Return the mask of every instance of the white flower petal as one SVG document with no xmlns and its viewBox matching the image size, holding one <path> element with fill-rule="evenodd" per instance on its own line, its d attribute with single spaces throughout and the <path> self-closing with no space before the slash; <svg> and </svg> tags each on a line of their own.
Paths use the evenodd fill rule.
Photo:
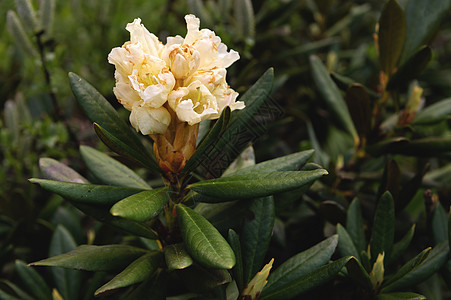
<svg viewBox="0 0 451 300">
<path fill-rule="evenodd" d="M 141 24 L 141 19 L 137 18 L 131 23 L 127 24 L 126 30 L 130 32 L 130 39 L 131 43 L 135 43 L 139 42 L 142 46 L 144 51 L 154 56 L 158 57 L 164 47 L 155 35 L 149 32 L 145 27 L 145 26 Z"/>
<path fill-rule="evenodd" d="M 165 132 L 170 123 L 171 119 L 170 113 L 164 107 L 156 108 L 143 107 L 139 106 L 135 106 L 132 110 L 130 116 L 130 121 L 133 127 L 144 135 L 155 134 L 161 134 Z"/>
</svg>

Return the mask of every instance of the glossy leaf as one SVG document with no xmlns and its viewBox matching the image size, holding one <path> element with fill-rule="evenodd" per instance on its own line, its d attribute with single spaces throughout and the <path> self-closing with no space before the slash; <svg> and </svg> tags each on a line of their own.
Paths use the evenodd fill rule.
<svg viewBox="0 0 451 300">
<path fill-rule="evenodd" d="M 390 254 L 394 239 L 394 229 L 395 223 L 394 206 L 394 202 L 392 197 L 389 192 L 385 192 L 381 197 L 377 205 L 373 224 L 372 233 L 370 241 L 371 259 L 374 262 L 379 254 L 383 253 L 387 256 L 391 255 Z"/>
<path fill-rule="evenodd" d="M 104 183 L 109 185 L 127 187 L 145 189 L 151 189 L 151 187 L 140 177 L 133 171 L 126 166 L 105 154 L 91 147 L 82 145 L 80 148 L 80 153 L 88 168 L 96 177 Z"/>
<path fill-rule="evenodd" d="M 345 228 L 340 224 L 337 225 L 338 243 L 338 247 L 339 253 L 343 256 L 353 256 L 357 258 L 357 260 L 360 260 L 360 257 L 359 252 L 356 247 L 351 237 Z"/>
<path fill-rule="evenodd" d="M 432 220 L 431 224 L 432 228 L 432 235 L 434 243 L 437 244 L 448 239 L 448 215 L 447 213 L 439 202 L 439 203 L 436 204 L 432 214 Z"/>
<path fill-rule="evenodd" d="M 105 271 L 118 269 L 124 267 L 137 258 L 149 252 L 148 251 L 138 248 L 126 245 L 121 245 L 108 245 L 102 246 L 86 245 L 82 245 L 67 253 L 35 262 L 30 264 L 32 266 L 50 266 L 84 270 L 91 271 Z"/>
<path fill-rule="evenodd" d="M 424 109 L 420 111 L 416 114 L 415 118 L 412 124 L 417 125 L 425 125 L 435 123 L 447 119 L 451 118 L 451 98 L 447 98 L 428 106 Z"/>
<path fill-rule="evenodd" d="M 251 198 L 262 197 L 295 189 L 309 184 L 324 175 L 329 174 L 323 169 L 308 171 L 290 171 L 266 173 L 250 173 L 243 175 L 239 175 L 216 179 L 201 181 L 190 185 L 187 187 L 199 193 L 211 197 L 217 197 L 229 199 Z"/>
<path fill-rule="evenodd" d="M 40 169 L 46 178 L 46 179 L 70 182 L 81 183 L 88 183 L 88 180 L 71 168 L 62 163 L 59 162 L 51 158 L 40 158 L 39 163 Z"/>
<path fill-rule="evenodd" d="M 187 268 L 193 264 L 193 260 L 192 259 L 186 251 L 186 250 L 183 244 L 173 244 L 169 245 L 164 248 L 164 252 L 166 264 L 169 270 L 175 270 Z"/>
<path fill-rule="evenodd" d="M 249 174 L 250 173 L 264 172 L 266 173 L 270 172 L 283 171 L 293 171 L 298 170 L 313 156 L 314 150 L 307 150 L 269 160 L 250 166 L 241 169 L 229 174 L 229 176 Z"/>
<path fill-rule="evenodd" d="M 416 225 L 414 224 L 402 239 L 393 245 L 392 251 L 390 256 L 388 257 L 387 261 L 387 265 L 391 265 L 390 264 L 398 261 L 398 260 L 401 256 L 406 250 L 410 244 L 414 235 Z"/>
<path fill-rule="evenodd" d="M 111 205 L 122 199 L 142 191 L 142 189 L 109 186 L 77 183 L 50 180 L 34 178 L 29 179 L 29 182 L 39 184 L 42 188 L 58 194 L 63 197 L 73 202 L 90 204 L 101 205 Z"/>
<path fill-rule="evenodd" d="M 168 190 L 167 186 L 159 189 L 139 192 L 121 200 L 114 205 L 113 205 L 109 212 L 114 216 L 119 216 L 128 219 L 138 221 L 145 221 L 154 218 L 159 215 L 162 210 L 169 200 Z"/>
<path fill-rule="evenodd" d="M 424 296 L 416 293 L 408 292 L 398 292 L 396 293 L 384 293 L 376 296 L 376 300 L 425 300 L 428 299 Z"/>
<path fill-rule="evenodd" d="M 243 290 L 245 286 L 244 279 L 244 271 L 242 253 L 240 240 L 238 234 L 232 229 L 230 229 L 228 233 L 228 241 L 231 247 L 234 252 L 236 259 L 236 263 L 232 270 L 234 276 L 233 277 L 236 282 L 238 290 L 241 291 Z"/>
<path fill-rule="evenodd" d="M 421 263 L 412 263 L 412 260 L 407 263 L 393 276 L 394 278 L 383 286 L 382 292 L 387 292 L 405 289 L 406 288 L 417 284 L 424 281 L 441 268 L 445 264 L 448 259 L 449 249 L 448 241 L 443 241 L 434 247 L 430 252 L 425 259 L 421 259 Z"/>
<path fill-rule="evenodd" d="M 108 282 L 97 290 L 94 295 L 99 296 L 120 288 L 129 286 L 136 283 L 142 282 L 154 273 L 161 264 L 162 256 L 160 252 L 155 251 L 155 252 L 148 253 L 138 258 L 129 265 L 121 272 Z"/>
<path fill-rule="evenodd" d="M 220 269 L 231 269 L 235 264 L 235 256 L 233 251 L 223 237 L 212 224 L 195 211 L 181 204 L 176 206 L 178 223 L 180 227 L 183 240 L 188 253 L 198 262 L 208 267 Z"/>
<path fill-rule="evenodd" d="M 270 295 L 274 293 L 276 296 L 278 291 L 292 285 L 297 281 L 303 282 L 303 280 L 309 273 L 317 271 L 319 267 L 323 266 L 329 261 L 337 246 L 338 242 L 338 236 L 335 235 L 304 251 L 295 255 L 287 260 L 270 274 L 268 281 L 263 293 Z"/>
<path fill-rule="evenodd" d="M 451 8 L 451 1 L 433 0 L 417 0 L 415 1 L 409 1 L 405 7 L 405 11 L 407 26 L 406 38 L 401 58 L 404 64 L 421 46 L 429 42 L 435 33 L 440 23 L 447 13 Z"/>
<path fill-rule="evenodd" d="M 51 292 L 44 280 L 38 273 L 37 271 L 32 268 L 30 268 L 23 262 L 19 260 L 15 260 L 15 265 L 16 271 L 23 283 L 26 288 L 33 297 L 37 300 L 46 300 L 51 299 Z"/>
<path fill-rule="evenodd" d="M 345 102 L 339 90 L 333 81 L 330 77 L 329 73 L 326 68 L 318 57 L 312 55 L 310 58 L 310 64 L 312 71 L 314 81 L 318 90 L 321 94 L 323 98 L 326 102 L 331 112 L 331 114 L 335 116 L 340 124 L 353 138 L 355 143 L 359 140 L 358 135 Z"/>
<path fill-rule="evenodd" d="M 53 267 L 51 270 L 55 284 L 59 292 L 64 299 L 71 300 L 71 299 L 75 300 L 79 299 L 79 293 L 81 286 L 82 273 L 77 270 L 71 270 L 60 268 Z M 53 257 L 73 250 L 77 245 L 73 238 L 67 229 L 61 225 L 58 225 L 52 237 L 50 244 L 49 256 Z"/>
<path fill-rule="evenodd" d="M 399 5 L 396 0 L 389 0 L 384 7 L 379 22 L 379 31 L 378 38 L 380 57 L 381 70 L 388 76 L 390 76 L 397 63 L 402 51 L 406 33 L 406 20 L 403 9 Z"/>
<path fill-rule="evenodd" d="M 268 196 L 268 197 L 253 199 L 248 208 L 250 218 L 244 220 L 241 232 L 241 243 L 243 260 L 244 282 L 247 284 L 262 267 L 270 241 L 275 221 L 275 208 L 273 196 Z"/>
<path fill-rule="evenodd" d="M 360 252 L 366 250 L 366 243 L 364 229 L 364 224 L 362 218 L 360 205 L 360 201 L 356 197 L 351 203 L 348 208 L 346 220 L 346 229 L 357 250 L 360 254 Z M 358 257 L 360 256 L 355 256 Z"/>
<path fill-rule="evenodd" d="M 271 288 L 269 290 L 268 283 L 259 298 L 259 300 L 278 300 L 291 299 L 298 295 L 303 293 L 310 289 L 317 287 L 334 278 L 340 271 L 353 257 L 343 257 L 331 263 L 318 268 L 309 273 L 288 282 L 282 285 L 277 289 Z"/>
</svg>

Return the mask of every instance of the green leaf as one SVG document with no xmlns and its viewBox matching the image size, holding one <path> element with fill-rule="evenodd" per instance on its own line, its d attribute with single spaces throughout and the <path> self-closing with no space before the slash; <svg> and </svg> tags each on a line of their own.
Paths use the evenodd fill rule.
<svg viewBox="0 0 451 300">
<path fill-rule="evenodd" d="M 51 158 L 40 158 L 39 163 L 40 169 L 46 178 L 46 179 L 78 183 L 88 183 L 88 180 L 71 168 L 62 163 L 59 162 Z"/>
<path fill-rule="evenodd" d="M 354 281 L 360 285 L 363 289 L 369 292 L 372 292 L 373 288 L 373 283 L 372 285 L 371 279 L 368 273 L 364 267 L 360 262 L 360 261 L 356 259 L 352 259 L 347 263 L 346 267 L 348 272 L 348 276 Z"/>
<path fill-rule="evenodd" d="M 340 224 L 338 224 L 337 227 L 337 233 L 339 238 L 338 245 L 338 249 L 341 255 L 344 256 L 352 256 L 356 257 L 357 260 L 361 260 L 360 259 L 359 251 L 357 250 L 355 245 L 351 237 L 345 228 Z"/>
<path fill-rule="evenodd" d="M 187 162 L 181 174 L 186 174 L 193 170 L 204 160 L 204 156 L 208 154 L 213 149 L 215 144 L 218 140 L 228 124 L 230 119 L 231 111 L 228 105 L 223 111 L 219 119 L 212 128 L 201 141 L 197 147 L 196 150 L 192 156 Z"/>
<path fill-rule="evenodd" d="M 254 13 L 252 4 L 252 0 L 243 0 L 239 1 L 234 1 L 234 18 L 237 31 L 238 35 L 246 39 L 253 38 L 255 34 L 255 26 Z"/>
<path fill-rule="evenodd" d="M 235 159 L 227 168 L 222 174 L 221 177 L 226 177 L 237 172 L 241 170 L 255 165 L 255 154 L 253 146 L 251 144 L 241 152 L 239 156 L 235 158 Z"/>
<path fill-rule="evenodd" d="M 416 225 L 414 224 L 400 241 L 394 244 L 392 250 L 391 254 L 388 258 L 387 261 L 387 265 L 391 265 L 390 264 L 398 261 L 398 260 L 401 256 L 406 250 L 410 244 L 411 241 L 414 235 Z"/>
<path fill-rule="evenodd" d="M 15 265 L 16 271 L 29 293 L 37 300 L 47 300 L 52 298 L 52 294 L 49 288 L 42 277 L 38 273 L 37 271 L 32 268 L 30 268 L 23 262 L 19 260 L 15 260 Z"/>
<path fill-rule="evenodd" d="M 421 73 L 426 67 L 432 57 L 432 51 L 430 47 L 426 46 L 420 49 L 404 63 L 399 67 L 397 71 L 389 80 L 386 87 L 387 90 L 393 90 L 397 88 L 402 88 L 406 86 L 410 81 L 418 77 Z"/>
<path fill-rule="evenodd" d="M 123 299 L 137 300 L 141 299 L 152 300 L 166 300 L 166 277 L 164 273 L 159 268 L 153 275 L 149 277 L 135 289 L 133 289 L 131 293 L 127 294 Z"/>
<path fill-rule="evenodd" d="M 63 299 L 70 300 L 72 299 L 75 300 L 79 299 L 79 293 L 81 286 L 81 279 L 82 273 L 77 270 L 70 270 L 59 268 L 51 268 L 52 275 L 56 286 Z M 49 256 L 56 256 L 68 252 L 72 250 L 77 246 L 75 241 L 67 229 L 63 225 L 58 225 L 52 237 L 50 244 Z"/>
<path fill-rule="evenodd" d="M 228 233 L 228 241 L 230 245 L 234 252 L 236 259 L 236 263 L 232 270 L 234 276 L 233 277 L 236 282 L 238 290 L 241 292 L 244 288 L 246 284 L 244 282 L 244 271 L 242 253 L 240 240 L 238 234 L 232 229 L 230 229 Z"/>
<path fill-rule="evenodd" d="M 193 260 L 192 259 L 186 251 L 186 250 L 183 244 L 173 244 L 169 245 L 164 248 L 164 252 L 166 264 L 169 270 L 174 270 L 187 268 L 193 264 Z"/>
<path fill-rule="evenodd" d="M 397 2 L 396 0 L 389 0 L 384 7 L 379 22 L 379 31 L 378 38 L 380 57 L 380 63 L 382 71 L 389 77 L 396 66 L 402 51 L 406 34 L 406 18 L 403 10 Z"/>
<path fill-rule="evenodd" d="M 396 293 L 386 293 L 378 295 L 377 294 L 376 300 L 404 300 L 402 299 L 409 300 L 424 300 L 428 299 L 424 296 L 416 293 L 406 292 L 398 292 Z"/>
<path fill-rule="evenodd" d="M 119 216 L 128 219 L 138 221 L 145 221 L 157 217 L 169 200 L 168 189 L 167 187 L 164 187 L 153 190 L 139 192 L 121 200 L 114 205 L 113 205 L 109 212 L 114 216 Z"/>
<path fill-rule="evenodd" d="M 182 236 L 186 249 L 195 260 L 208 267 L 222 269 L 231 269 L 235 264 L 235 256 L 233 251 L 225 240 L 213 225 L 198 213 L 191 209 L 181 204 L 176 206 L 178 224 L 179 224 Z"/>
<path fill-rule="evenodd" d="M 246 285 L 262 267 L 268 247 L 270 242 L 275 220 L 275 208 L 273 196 L 268 197 L 253 199 L 248 208 L 250 217 L 249 219 L 245 219 L 244 222 L 241 233 L 241 243 L 243 260 L 244 282 Z"/>
<path fill-rule="evenodd" d="M 161 252 L 155 251 L 146 254 L 138 258 L 125 268 L 122 272 L 117 275 L 111 280 L 101 287 L 95 292 L 94 296 L 98 296 L 103 295 L 113 290 L 128 286 L 137 283 L 142 282 L 145 280 L 155 272 L 161 263 L 162 257 Z"/>
<path fill-rule="evenodd" d="M 415 117 L 414 121 L 411 123 L 414 125 L 425 125 L 435 123 L 441 121 L 445 119 L 451 119 L 451 98 L 447 98 L 428 106 L 424 109 L 418 112 Z"/>
<path fill-rule="evenodd" d="M 370 100 L 367 90 L 363 85 L 359 84 L 352 84 L 346 91 L 345 101 L 355 128 L 360 137 L 365 137 L 368 133 L 371 127 L 371 123 Z"/>
<path fill-rule="evenodd" d="M 451 8 L 451 1 L 435 0 L 417 0 L 415 1 L 408 1 L 405 10 L 407 26 L 406 38 L 403 51 L 401 57 L 403 64 L 423 45 L 429 42 L 435 33 L 441 21 L 447 14 Z"/>
<path fill-rule="evenodd" d="M 50 36 L 52 32 L 53 26 L 54 15 L 55 7 L 55 0 L 41 0 L 39 9 L 40 23 L 42 27 L 42 29 L 47 36 Z"/>
<path fill-rule="evenodd" d="M 291 299 L 298 295 L 303 293 L 308 290 L 321 285 L 335 277 L 340 271 L 350 260 L 356 258 L 350 257 L 344 257 L 331 263 L 318 268 L 309 273 L 287 282 L 276 289 L 273 288 L 269 289 L 268 283 L 259 298 L 259 300 L 278 300 Z"/>
<path fill-rule="evenodd" d="M 36 16 L 36 14 L 32 4 L 30 0 L 15 0 L 16 4 L 16 8 L 20 17 L 21 20 L 24 24 L 27 29 L 30 33 L 35 34 L 38 30 L 38 22 Z"/>
<path fill-rule="evenodd" d="M 149 252 L 146 250 L 126 245 L 108 245 L 102 246 L 86 245 L 82 245 L 67 253 L 35 262 L 30 264 L 32 266 L 50 266 L 84 270 L 91 271 L 105 271 L 119 269 L 124 267 L 137 258 Z"/>
<path fill-rule="evenodd" d="M 386 191 L 380 198 L 376 208 L 373 225 L 372 233 L 370 241 L 371 259 L 374 262 L 379 254 L 383 253 L 387 256 L 389 256 L 393 244 L 394 238 L 395 215 L 394 208 L 394 202 L 390 192 Z"/>
<path fill-rule="evenodd" d="M 360 201 L 356 197 L 351 203 L 348 208 L 347 212 L 346 223 L 346 229 L 357 250 L 360 254 L 360 252 L 366 250 L 366 243 L 364 229 L 364 224 L 362 218 L 360 205 Z M 355 256 L 358 257 L 360 256 Z"/>
<path fill-rule="evenodd" d="M 317 179 L 329 173 L 323 169 L 308 171 L 289 171 L 266 173 L 252 173 L 202 181 L 190 185 L 187 187 L 199 193 L 211 197 L 216 197 L 228 199 L 232 199 L 253 198 L 262 197 L 291 190 L 308 185 Z"/>
<path fill-rule="evenodd" d="M 39 54 L 33 45 L 16 13 L 10 9 L 7 13 L 7 23 L 6 21 L 7 28 L 11 36 L 13 37 L 16 44 L 24 53 L 29 55 L 33 57 L 38 57 Z"/>
<path fill-rule="evenodd" d="M 451 151 L 451 136 L 445 136 L 443 137 L 430 137 L 413 140 L 406 143 L 395 145 L 391 148 L 389 152 L 395 154 L 411 155 L 412 156 L 426 157 L 435 156 L 443 154 L 449 154 Z"/>
<path fill-rule="evenodd" d="M 331 111 L 331 114 L 337 117 L 337 120 L 340 124 L 353 138 L 355 143 L 359 141 L 358 135 L 353 123 L 345 102 L 339 90 L 331 78 L 326 68 L 321 61 L 317 56 L 312 55 L 310 58 L 310 64 L 312 71 L 314 81 L 318 90 L 319 91 L 329 107 Z"/>
<path fill-rule="evenodd" d="M 439 202 L 439 203 L 436 204 L 432 214 L 432 220 L 431 224 L 432 228 L 432 235 L 434 243 L 437 244 L 448 239 L 448 215 L 447 213 Z"/>
<path fill-rule="evenodd" d="M 265 161 L 236 171 L 227 175 L 229 176 L 242 175 L 251 173 L 255 173 L 259 172 L 264 173 L 280 171 L 294 171 L 299 169 L 313 156 L 314 150 L 306 150 L 277 158 Z"/>
<path fill-rule="evenodd" d="M 158 165 L 153 157 L 142 144 L 135 132 L 133 132 L 127 124 L 122 120 L 117 112 L 109 102 L 90 84 L 74 73 L 69 72 L 69 77 L 72 90 L 78 102 L 91 122 L 95 122 L 103 129 L 116 139 L 136 152 L 139 153 L 139 157 L 135 159 L 144 158 L 145 166 L 158 174 L 159 172 Z"/>
<path fill-rule="evenodd" d="M 21 299 L 6 293 L 7 292 L 5 292 L 1 290 L 0 291 L 0 299 L 3 300 L 21 300 Z M 24 300 L 23 298 L 22 300 Z"/>
<path fill-rule="evenodd" d="M 425 259 L 421 259 L 419 263 L 412 263 L 412 259 L 394 275 L 394 279 L 386 283 L 381 292 L 387 292 L 405 289 L 405 288 L 413 286 L 425 280 L 440 269 L 445 264 L 448 259 L 449 249 L 448 241 L 443 241 L 434 247 L 430 252 Z"/>
<path fill-rule="evenodd" d="M 193 265 L 187 268 L 177 271 L 177 274 L 185 286 L 187 288 L 192 291 L 202 293 L 209 292 L 218 286 L 223 285 L 232 281 L 232 278 L 227 270 L 219 269 L 211 269 L 205 268 L 197 264 L 193 264 Z"/>
<path fill-rule="evenodd" d="M 88 168 L 94 175 L 104 183 L 109 185 L 145 189 L 152 189 L 145 181 L 129 168 L 116 160 L 101 152 L 91 147 L 82 145 L 80 148 L 80 153 Z"/>
<path fill-rule="evenodd" d="M 304 251 L 288 259 L 273 272 L 269 276 L 267 285 L 266 285 L 262 295 L 263 299 L 267 299 L 263 295 L 270 295 L 274 294 L 277 295 L 277 291 L 280 291 L 288 286 L 295 284 L 297 281 L 301 281 L 304 285 L 303 279 L 310 274 L 318 270 L 318 268 L 326 264 L 329 260 L 334 252 L 338 242 L 338 236 L 335 235 Z M 270 298 L 274 300 L 278 298 Z"/>
<path fill-rule="evenodd" d="M 142 189 L 109 186 L 77 183 L 42 179 L 34 178 L 28 179 L 32 183 L 38 184 L 43 188 L 59 195 L 71 201 L 78 203 L 84 203 L 98 205 L 111 205 L 127 197 L 142 191 Z"/>
</svg>

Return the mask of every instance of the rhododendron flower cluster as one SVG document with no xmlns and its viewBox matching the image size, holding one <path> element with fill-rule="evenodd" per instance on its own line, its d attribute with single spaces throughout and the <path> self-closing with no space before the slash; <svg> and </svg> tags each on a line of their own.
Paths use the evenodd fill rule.
<svg viewBox="0 0 451 300">
<path fill-rule="evenodd" d="M 226 81 L 226 68 L 239 59 L 239 54 L 233 50 L 227 51 L 227 47 L 215 33 L 208 29 L 199 30 L 200 20 L 193 15 L 186 15 L 185 19 L 187 24 L 187 33 L 185 38 L 180 36 L 168 37 L 165 45 L 160 42 L 157 37 L 146 29 L 139 18 L 126 26 L 126 30 L 130 32 L 130 39 L 123 46 L 112 49 L 107 60 L 116 67 L 115 75 L 116 85 L 113 90 L 119 102 L 127 109 L 131 111 L 130 122 L 135 129 L 145 135 L 154 134 L 162 134 L 167 130 L 172 118 L 176 117 L 179 121 L 194 125 L 204 120 L 218 118 L 225 107 L 229 106 L 232 110 L 244 108 L 244 103 L 236 100 L 238 93 L 229 87 Z"/>
</svg>

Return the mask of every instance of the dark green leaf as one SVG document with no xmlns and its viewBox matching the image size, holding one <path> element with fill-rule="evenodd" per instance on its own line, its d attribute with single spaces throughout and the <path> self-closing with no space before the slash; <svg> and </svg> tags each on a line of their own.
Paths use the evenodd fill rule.
<svg viewBox="0 0 451 300">
<path fill-rule="evenodd" d="M 128 286 L 137 283 L 142 282 L 154 273 L 160 265 L 162 260 L 162 256 L 161 252 L 156 251 L 154 252 L 148 253 L 138 258 L 125 268 L 122 272 L 117 275 L 111 280 L 101 287 L 95 292 L 95 296 L 99 296 L 107 293 L 113 290 Z"/>
<path fill-rule="evenodd" d="M 359 251 L 357 250 L 355 245 L 351 237 L 345 228 L 340 224 L 338 224 L 337 227 L 337 232 L 339 239 L 338 243 L 338 247 L 339 253 L 343 256 L 354 256 L 359 262 L 360 258 Z"/>
<path fill-rule="evenodd" d="M 39 163 L 40 169 L 46 178 L 46 179 L 70 182 L 81 183 L 88 183 L 88 180 L 86 179 L 77 172 L 64 164 L 57 161 L 51 158 L 40 158 Z"/>
<path fill-rule="evenodd" d="M 235 264 L 235 256 L 233 251 L 225 240 L 213 225 L 198 213 L 191 209 L 181 204 L 176 206 L 177 214 L 177 219 L 180 227 L 183 240 L 185 243 L 185 247 L 193 258 L 200 263 L 208 267 L 222 269 L 231 269 Z"/>
<path fill-rule="evenodd" d="M 275 211 L 274 200 L 272 196 L 268 196 L 268 197 L 253 199 L 249 206 L 249 213 L 250 217 L 244 220 L 244 222 L 241 233 L 241 243 L 243 260 L 244 282 L 246 284 L 252 279 L 257 272 L 261 270 L 269 244 L 271 237 L 275 220 Z"/>
<path fill-rule="evenodd" d="M 318 57 L 312 55 L 310 58 L 310 65 L 312 69 L 313 77 L 317 88 L 326 102 L 331 111 L 331 114 L 337 117 L 337 120 L 340 124 L 353 138 L 355 143 L 357 143 L 359 139 L 355 128 L 345 102 L 337 87 L 333 81 L 330 77 L 329 73 L 326 68 Z"/>
<path fill-rule="evenodd" d="M 239 171 L 248 167 L 253 166 L 256 164 L 255 159 L 255 153 L 252 144 L 251 144 L 241 152 L 227 168 L 222 174 L 221 177 L 226 177 Z"/>
<path fill-rule="evenodd" d="M 397 2 L 396 0 L 389 0 L 384 7 L 379 22 L 379 31 L 378 38 L 380 57 L 380 63 L 382 71 L 388 76 L 390 76 L 397 63 L 402 51 L 406 34 L 406 18 L 403 10 Z"/>
<path fill-rule="evenodd" d="M 1 290 L 0 291 L 0 299 L 3 300 L 22 300 L 18 298 L 9 294 L 8 294 L 5 292 Z"/>
<path fill-rule="evenodd" d="M 164 248 L 164 252 L 166 264 L 169 270 L 183 269 L 188 267 L 192 265 L 193 264 L 193 260 L 192 259 L 186 251 L 184 245 L 182 244 L 172 244 L 170 245 L 169 245 Z"/>
<path fill-rule="evenodd" d="M 266 173 L 251 173 L 243 175 L 239 175 L 216 179 L 201 181 L 190 185 L 189 188 L 203 195 L 211 197 L 217 197 L 230 199 L 251 198 L 261 197 L 296 189 L 311 183 L 324 175 L 329 174 L 323 169 L 308 171 L 289 171 Z"/>
<path fill-rule="evenodd" d="M 387 292 L 405 289 L 405 288 L 413 286 L 425 280 L 440 269 L 444 265 L 448 259 L 449 250 L 449 246 L 448 241 L 443 241 L 434 247 L 430 252 L 425 259 L 421 259 L 420 263 L 410 264 L 414 266 L 408 269 L 403 266 L 394 276 L 395 279 L 391 280 L 385 284 L 382 290 L 383 292 Z M 410 261 L 405 265 L 409 266 Z M 399 272 L 402 276 L 398 276 Z M 406 269 L 408 270 L 406 273 Z"/>
<path fill-rule="evenodd" d="M 139 192 L 121 200 L 111 207 L 110 212 L 113 216 L 117 216 L 132 220 L 139 221 L 145 221 L 149 219 L 155 218 L 162 211 L 164 207 L 169 201 L 168 188 L 164 187 L 158 189 L 146 191 Z"/>
<path fill-rule="evenodd" d="M 415 1 L 408 1 L 405 11 L 407 26 L 406 38 L 403 51 L 401 57 L 403 64 L 424 44 L 428 43 L 435 33 L 443 17 L 446 16 L 451 7 L 451 1 L 435 0 L 417 0 Z"/>
<path fill-rule="evenodd" d="M 7 280 L 0 279 L 1 284 L 6 286 L 9 293 L 9 290 L 14 293 L 15 296 L 10 295 L 4 292 L 4 291 L 0 289 L 0 299 L 3 300 L 34 300 L 34 298 L 27 294 L 22 288 Z M 16 296 L 20 297 L 18 298 L 14 297 Z"/>
<path fill-rule="evenodd" d="M 77 270 L 71 270 L 53 267 L 51 270 L 55 284 L 57 288 L 63 299 L 70 300 L 72 299 L 75 300 L 79 299 L 79 293 L 81 285 L 81 277 L 82 273 Z M 61 225 L 58 225 L 52 237 L 50 244 L 49 256 L 53 257 L 73 250 L 77 245 L 73 238 L 67 229 Z"/>
<path fill-rule="evenodd" d="M 52 294 L 49 288 L 42 277 L 37 273 L 37 271 L 32 268 L 28 267 L 25 263 L 19 260 L 16 260 L 15 265 L 17 274 L 18 274 L 29 293 L 37 300 L 47 300 L 52 298 Z"/>
<path fill-rule="evenodd" d="M 242 254 L 241 245 L 239 237 L 237 233 L 232 229 L 230 229 L 228 233 L 228 241 L 230 245 L 234 252 L 236 259 L 236 263 L 233 269 L 232 268 L 233 273 L 233 277 L 236 282 L 238 290 L 241 292 L 244 288 L 246 284 L 244 282 L 244 274 Z"/>
<path fill-rule="evenodd" d="M 410 141 L 403 143 L 396 144 L 391 146 L 388 152 L 394 154 L 399 154 L 415 156 L 422 157 L 426 157 L 435 156 L 443 154 L 449 154 L 451 151 L 451 137 L 447 136 L 442 137 L 430 137 L 418 139 Z"/>
<path fill-rule="evenodd" d="M 442 206 L 440 202 L 436 204 L 432 214 L 432 235 L 434 243 L 437 244 L 448 239 L 448 215 Z"/>
<path fill-rule="evenodd" d="M 390 265 L 392 263 L 397 262 L 399 258 L 405 251 L 410 244 L 411 241 L 414 235 L 415 229 L 415 224 L 414 224 L 402 239 L 398 242 L 393 245 L 392 251 L 390 256 L 388 257 L 386 265 Z"/>
<path fill-rule="evenodd" d="M 239 170 L 228 175 L 231 176 L 242 175 L 250 173 L 265 172 L 288 171 L 292 171 L 299 170 L 312 156 L 315 150 L 307 150 L 305 151 L 299 152 L 277 158 L 265 161 Z"/>
<path fill-rule="evenodd" d="M 394 239 L 395 214 L 394 213 L 394 202 L 391 194 L 387 191 L 380 198 L 376 208 L 373 225 L 372 233 L 370 241 L 371 259 L 374 263 L 378 255 L 378 254 L 385 253 L 385 256 L 389 256 L 390 254 Z"/>
<path fill-rule="evenodd" d="M 408 292 L 400 292 L 396 293 L 387 293 L 381 294 L 376 297 L 376 300 L 422 300 L 426 300 L 427 298 L 419 294 Z"/>
<path fill-rule="evenodd" d="M 395 211 L 398 213 L 402 211 L 412 200 L 417 193 L 420 188 L 421 187 L 424 175 L 428 172 L 430 166 L 427 164 L 424 168 L 416 173 L 414 177 L 410 179 L 407 183 L 404 184 L 399 194 L 395 204 Z"/>
<path fill-rule="evenodd" d="M 39 184 L 42 188 L 58 194 L 63 197 L 71 201 L 78 203 L 84 203 L 98 205 L 111 205 L 122 199 L 142 191 L 142 189 L 109 186 L 88 184 L 76 183 L 33 178 L 29 179 L 29 182 Z"/>
<path fill-rule="evenodd" d="M 227 270 L 219 269 L 211 269 L 205 268 L 197 264 L 193 264 L 193 265 L 185 269 L 179 270 L 176 273 L 179 277 L 185 286 L 190 290 L 196 292 L 205 292 L 210 291 L 216 287 L 230 282 L 233 280 Z"/>
<path fill-rule="evenodd" d="M 362 218 L 360 205 L 360 201 L 356 197 L 351 203 L 348 208 L 346 222 L 346 229 L 358 252 L 366 250 L 366 243 L 364 229 L 364 224 Z M 358 257 L 360 256 L 355 256 Z"/>
<path fill-rule="evenodd" d="M 101 152 L 91 147 L 82 145 L 80 148 L 80 153 L 88 168 L 96 177 L 104 183 L 109 185 L 127 187 L 145 189 L 152 189 L 145 181 L 129 168 L 116 160 Z"/>
<path fill-rule="evenodd" d="M 234 17 L 236 28 L 236 32 L 238 35 L 246 40 L 254 37 L 255 33 L 255 26 L 254 13 L 252 4 L 252 0 L 243 0 L 241 1 L 234 1 Z"/>
<path fill-rule="evenodd" d="M 296 285 L 297 280 L 304 284 L 303 279 L 319 269 L 318 268 L 326 264 L 329 260 L 334 252 L 338 242 L 338 236 L 335 235 L 304 251 L 295 255 L 287 260 L 269 275 L 268 282 L 263 292 L 264 295 L 269 295 L 273 294 L 277 295 L 277 292 L 292 285 Z"/>
<path fill-rule="evenodd" d="M 447 98 L 428 106 L 424 109 L 418 112 L 415 117 L 414 121 L 411 123 L 414 125 L 432 124 L 443 120 L 451 118 L 451 98 Z"/>
<path fill-rule="evenodd" d="M 365 87 L 360 84 L 353 84 L 347 89 L 345 99 L 349 112 L 355 127 L 359 136 L 364 137 L 366 136 L 370 129 L 371 124 L 370 105 L 370 99 L 367 92 Z"/>
<path fill-rule="evenodd" d="M 157 270 L 154 274 L 147 279 L 135 289 L 130 293 L 124 296 L 123 300 L 140 300 L 144 299 L 149 300 L 166 300 L 166 278 L 165 274 L 161 270 Z"/>
<path fill-rule="evenodd" d="M 334 278 L 340 271 L 350 260 L 356 258 L 350 257 L 344 257 L 331 263 L 318 268 L 311 272 L 288 282 L 282 285 L 277 289 L 271 288 L 270 290 L 265 287 L 259 299 L 260 300 L 267 300 L 272 299 L 277 300 L 292 299 L 296 296 L 312 288 L 317 287 Z"/>
<path fill-rule="evenodd" d="M 364 290 L 369 291 L 369 292 L 373 290 L 373 286 L 369 275 L 359 260 L 355 259 L 351 259 L 346 266 L 348 272 L 348 276 L 354 281 L 360 285 Z"/>
<path fill-rule="evenodd" d="M 118 269 L 124 267 L 137 258 L 149 252 L 146 250 L 126 245 L 108 245 L 102 246 L 86 245 L 82 245 L 67 253 L 35 262 L 30 264 L 32 266 L 51 266 L 85 270 L 92 271 L 105 271 Z"/>
</svg>

